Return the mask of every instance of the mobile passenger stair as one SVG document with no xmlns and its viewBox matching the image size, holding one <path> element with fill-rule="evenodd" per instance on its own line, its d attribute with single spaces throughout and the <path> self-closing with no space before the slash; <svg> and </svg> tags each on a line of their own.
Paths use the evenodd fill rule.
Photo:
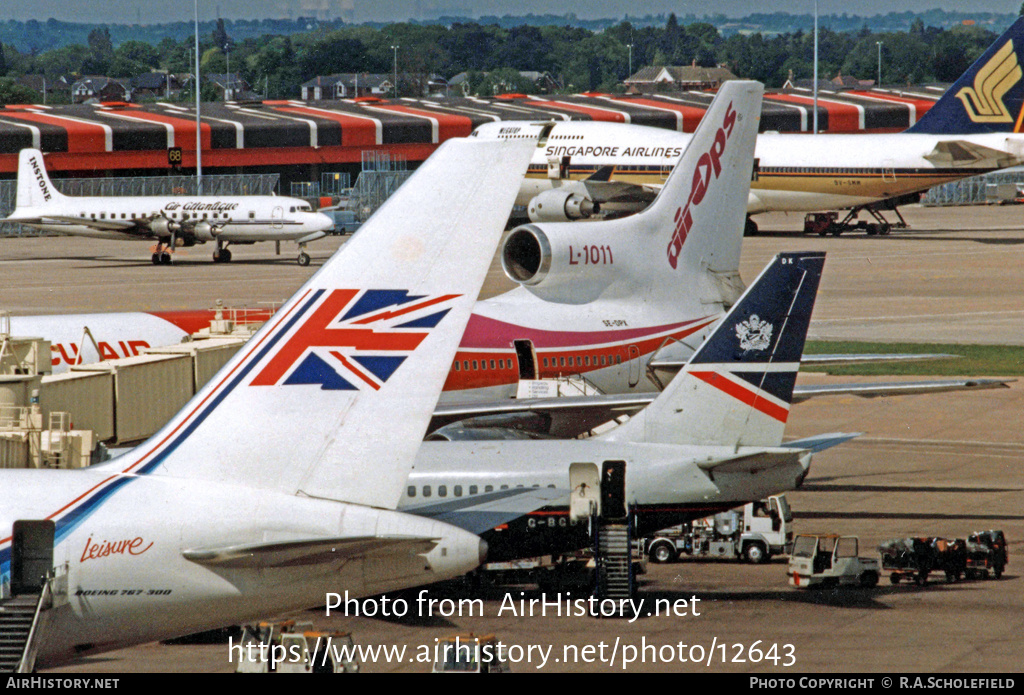
<svg viewBox="0 0 1024 695">
<path fill-rule="evenodd" d="M 629 523 L 598 520 L 595 526 L 595 558 L 597 575 L 596 590 L 596 597 L 600 599 L 632 599 L 634 594 L 634 588 L 631 542 L 631 529 Z"/>
<path fill-rule="evenodd" d="M 14 522 L 11 547 L 12 551 L 10 581 L 0 584 L 0 673 L 28 673 L 34 671 L 36 658 L 44 637 L 52 609 L 58 605 L 67 603 L 67 564 L 57 569 L 53 565 L 54 522 L 45 520 L 20 520 Z"/>
</svg>

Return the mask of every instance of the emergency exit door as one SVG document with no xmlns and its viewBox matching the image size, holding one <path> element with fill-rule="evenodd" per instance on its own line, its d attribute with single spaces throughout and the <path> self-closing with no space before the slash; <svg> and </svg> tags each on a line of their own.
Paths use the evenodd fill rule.
<svg viewBox="0 0 1024 695">
<path fill-rule="evenodd" d="M 18 520 L 13 523 L 11 569 L 11 591 L 13 595 L 40 592 L 46 577 L 53 567 L 55 523 L 49 520 Z"/>
</svg>

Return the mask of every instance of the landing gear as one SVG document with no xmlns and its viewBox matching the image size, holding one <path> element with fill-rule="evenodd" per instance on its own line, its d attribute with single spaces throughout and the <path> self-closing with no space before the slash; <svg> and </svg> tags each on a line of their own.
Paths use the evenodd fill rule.
<svg viewBox="0 0 1024 695">
<path fill-rule="evenodd" d="M 751 219 L 753 218 L 747 217 L 745 223 L 744 236 L 755 236 L 759 234 L 759 228 L 756 222 Z"/>
<path fill-rule="evenodd" d="M 222 263 L 230 262 L 232 257 L 230 251 L 226 248 L 226 244 L 220 240 L 216 240 L 216 249 L 214 250 L 212 258 L 215 263 Z"/>
<path fill-rule="evenodd" d="M 164 246 L 162 243 L 158 242 L 154 249 L 151 260 L 154 265 L 170 265 L 172 262 L 171 252 L 174 248 L 170 246 Z"/>
<path fill-rule="evenodd" d="M 298 264 L 304 267 L 309 265 L 311 260 L 309 255 L 305 251 L 305 243 L 299 243 L 299 253 L 297 259 Z"/>
</svg>

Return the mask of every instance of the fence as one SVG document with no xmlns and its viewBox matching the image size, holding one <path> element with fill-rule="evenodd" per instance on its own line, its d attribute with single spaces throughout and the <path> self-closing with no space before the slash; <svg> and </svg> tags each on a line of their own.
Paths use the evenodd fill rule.
<svg viewBox="0 0 1024 695">
<path fill-rule="evenodd" d="M 1024 168 L 1015 168 L 952 182 L 931 188 L 922 196 L 921 203 L 927 206 L 942 206 L 984 204 L 1017 197 L 1017 184 L 1024 185 Z M 1009 188 L 1009 196 L 1004 193 Z"/>
<path fill-rule="evenodd" d="M 62 193 L 72 196 L 148 196 L 197 195 L 197 186 L 195 176 L 158 176 L 154 177 L 113 177 L 78 179 L 53 179 L 54 186 Z M 239 175 L 203 175 L 203 194 L 212 196 L 243 195 L 272 195 L 278 191 L 280 174 L 243 174 Z M 0 220 L 10 214 L 15 207 L 16 193 L 16 181 L 4 180 L 0 182 Z M 34 229 L 0 221 L 0 235 L 36 235 L 45 233 Z"/>
</svg>

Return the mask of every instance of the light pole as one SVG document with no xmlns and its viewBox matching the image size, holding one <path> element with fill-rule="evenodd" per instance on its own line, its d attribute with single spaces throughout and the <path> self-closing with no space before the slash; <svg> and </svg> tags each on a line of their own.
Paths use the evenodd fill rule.
<svg viewBox="0 0 1024 695">
<path fill-rule="evenodd" d="M 876 86 L 880 87 L 882 82 L 882 70 L 881 53 L 883 42 L 881 41 L 876 42 L 878 49 L 878 78 Z"/>
<path fill-rule="evenodd" d="M 632 56 L 633 44 L 628 44 L 629 58 L 629 65 L 628 76 L 632 77 Z"/>
<path fill-rule="evenodd" d="M 395 98 L 398 99 L 398 89 L 397 66 L 397 51 L 400 45 L 392 45 L 391 47 L 394 52 L 394 82 Z"/>
<path fill-rule="evenodd" d="M 196 165 L 197 195 L 202 195 L 203 191 L 202 184 L 201 141 L 200 102 L 200 65 L 199 42 L 198 0 L 195 0 L 194 4 L 195 12 L 195 82 L 196 126 Z"/>
<path fill-rule="evenodd" d="M 813 70 L 813 133 L 818 134 L 818 2 L 815 0 L 814 5 L 814 47 Z"/>
</svg>

